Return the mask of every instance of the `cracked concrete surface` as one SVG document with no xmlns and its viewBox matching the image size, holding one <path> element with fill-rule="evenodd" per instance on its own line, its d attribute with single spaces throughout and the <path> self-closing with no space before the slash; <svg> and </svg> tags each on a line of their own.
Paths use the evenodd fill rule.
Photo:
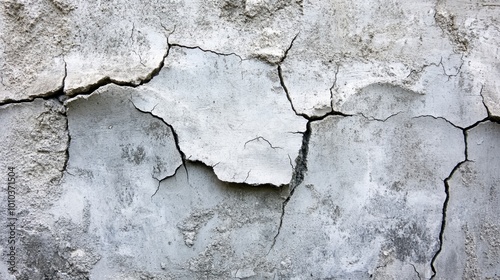
<svg viewBox="0 0 500 280">
<path fill-rule="evenodd" d="M 443 120 L 429 118 L 411 118 L 406 115 L 397 115 L 383 122 L 367 119 L 361 116 L 346 117 L 332 116 L 313 122 L 308 157 L 308 170 L 304 180 L 296 189 L 287 206 L 282 228 L 272 253 L 273 258 L 289 259 L 289 268 L 283 272 L 282 277 L 287 279 L 311 273 L 310 277 L 314 279 L 336 278 L 347 279 L 367 279 L 373 276 L 382 279 L 396 275 L 404 279 L 413 277 L 413 264 L 421 275 L 429 278 L 431 274 L 430 262 L 439 245 L 438 237 L 441 226 L 442 207 L 445 197 L 443 182 L 453 167 L 464 158 L 464 144 L 461 131 Z"/>
<path fill-rule="evenodd" d="M 499 201 L 498 186 L 500 179 L 495 171 L 498 165 L 498 148 L 500 132 L 499 124 L 491 122 L 485 122 L 467 131 L 468 151 L 468 160 L 460 166 L 449 180 L 450 187 L 445 230 L 443 234 L 443 248 L 436 260 L 437 270 L 436 279 L 494 279 L 499 277 L 498 266 L 500 262 L 500 226 L 498 221 L 499 211 Z"/>
<path fill-rule="evenodd" d="M 5 181 L 15 178 L 15 211 L 9 210 L 13 200 L 12 186 L 2 184 L 0 220 L 1 279 L 496 279 L 500 277 L 498 174 L 500 99 L 499 5 L 490 1 L 425 0 L 418 3 L 388 0 L 367 1 L 237 0 L 205 1 L 155 1 L 119 0 L 91 3 L 73 0 L 7 0 L 0 2 L 0 165 Z M 15 273 L 8 260 L 15 251 Z"/>
<path fill-rule="evenodd" d="M 293 132 L 304 132 L 307 120 L 294 114 L 287 101 L 285 92 L 280 85 L 276 69 L 262 62 L 243 60 L 234 55 L 221 55 L 196 49 L 190 49 L 179 47 L 172 47 L 162 70 L 154 80 L 132 91 L 131 100 L 140 110 L 149 112 L 161 118 L 175 129 L 179 136 L 179 145 L 189 161 L 200 161 L 212 167 L 220 180 L 237 183 L 285 185 L 289 183 L 293 173 L 289 158 L 296 159 L 302 140 L 302 135 Z"/>
</svg>

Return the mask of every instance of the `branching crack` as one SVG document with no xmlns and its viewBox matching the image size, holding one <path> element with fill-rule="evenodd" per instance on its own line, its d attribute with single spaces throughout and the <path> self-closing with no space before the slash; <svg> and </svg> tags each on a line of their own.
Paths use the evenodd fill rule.
<svg viewBox="0 0 500 280">
<path fill-rule="evenodd" d="M 268 145 L 273 149 L 284 149 L 281 147 L 276 146 L 276 147 L 271 144 L 270 141 L 269 141 L 263 137 L 262 136 L 258 136 L 258 137 L 252 139 L 245 142 L 244 144 L 244 148 L 246 148 L 246 145 L 250 142 L 252 142 L 258 140 L 262 140 L 266 142 L 267 142 Z"/>
<path fill-rule="evenodd" d="M 140 112 L 151 115 L 154 118 L 159 120 L 169 127 L 172 133 L 174 140 L 175 146 L 181 157 L 182 163 L 181 167 L 182 165 L 184 168 L 189 182 L 189 175 L 186 164 L 187 159 L 184 153 L 181 149 L 179 143 L 179 139 L 178 135 L 173 127 L 173 126 L 168 123 L 162 118 L 157 116 L 158 115 L 153 114 L 153 110 L 151 111 L 144 111 L 138 108 L 129 97 L 129 101 L 134 107 L 134 108 Z M 158 187 L 159 189 L 160 184 L 163 180 L 167 179 L 176 175 L 178 170 L 180 166 L 175 169 L 175 173 L 162 179 L 154 178 L 159 181 L 158 182 Z M 152 196 L 152 197 L 156 194 L 158 190 L 158 188 L 155 193 Z"/>
<path fill-rule="evenodd" d="M 444 179 L 445 193 L 446 195 L 445 200 L 443 204 L 442 215 L 442 220 L 441 227 L 439 235 L 439 247 L 435 254 L 431 260 L 431 267 L 433 274 L 430 279 L 434 278 L 436 274 L 435 262 L 443 247 L 444 237 L 444 233 L 446 225 L 447 209 L 450 197 L 449 189 L 450 189 L 449 185 L 449 181 L 457 170 L 461 167 L 461 165 L 467 162 L 467 157 L 466 159 L 458 163 L 453 169 L 448 177 Z M 465 154 L 467 154 L 467 145 L 465 148 Z M 465 136 L 465 131 L 464 134 Z"/>
<path fill-rule="evenodd" d="M 186 171 L 187 177 L 188 175 L 185 163 L 177 167 L 173 174 L 165 177 L 161 179 L 156 178 L 153 174 L 152 177 L 157 180 L 158 184 L 156 189 L 154 193 L 151 195 L 151 199 L 156 195 L 160 188 L 161 183 L 165 180 L 173 177 L 176 176 L 178 171 L 181 167 L 181 166 L 185 166 L 184 167 Z"/>
<path fill-rule="evenodd" d="M 198 46 L 188 46 L 175 43 L 171 43 L 173 44 L 169 44 L 169 48 L 176 47 L 190 49 L 196 49 L 201 50 L 201 51 L 210 53 L 221 56 L 234 56 L 238 57 L 242 62 L 244 60 L 241 56 L 233 52 L 234 53 L 223 53 L 217 52 L 212 50 L 204 49 Z"/>
<path fill-rule="evenodd" d="M 69 152 L 71 141 L 71 136 L 69 126 L 69 121 L 67 116 L 66 109 L 64 106 L 63 109 L 64 111 L 60 113 L 64 118 L 66 123 L 66 128 L 68 139 L 66 144 L 65 157 L 65 158 L 62 170 L 61 171 L 61 180 L 66 172 L 67 173 L 68 173 L 67 170 L 69 162 L 69 158 L 70 158 Z"/>
<path fill-rule="evenodd" d="M 488 118 L 477 122 L 472 125 L 465 128 L 459 128 L 462 130 L 464 139 L 464 159 L 455 166 L 448 177 L 444 179 L 445 192 L 446 194 L 445 200 L 443 205 L 441 229 L 439 235 L 439 247 L 431 261 L 431 267 L 433 274 L 430 279 L 432 279 L 436 276 L 437 270 L 436 272 L 435 262 L 442 250 L 443 246 L 444 237 L 444 233 L 446 225 L 447 209 L 450 197 L 450 189 L 449 182 L 453 176 L 457 171 L 464 163 L 469 162 L 467 134 L 470 129 L 472 129 L 482 123 L 489 120 Z"/>
<path fill-rule="evenodd" d="M 415 74 L 419 74 L 423 73 L 425 69 L 431 66 L 437 67 L 441 68 L 444 75 L 448 77 L 448 81 L 453 77 L 455 77 L 459 75 L 464 64 L 463 55 L 462 55 L 461 59 L 461 63 L 457 70 L 456 74 L 448 74 L 445 68 L 445 66 L 443 62 L 443 57 L 441 57 L 439 62 L 438 63 L 434 63 L 434 62 L 428 64 L 424 64 L 423 66 L 418 69 L 414 69 L 410 71 L 410 72 L 406 77 L 405 79 L 407 79 L 411 77 L 411 76 Z"/>
<path fill-rule="evenodd" d="M 366 116 L 362 113 L 358 114 L 360 115 L 364 118 L 368 120 L 373 121 L 385 122 L 389 119 L 398 115 L 401 113 L 403 113 L 403 111 L 399 111 L 399 112 L 394 113 L 383 119 L 379 119 L 374 117 Z"/>
<path fill-rule="evenodd" d="M 333 89 L 336 85 L 337 81 L 337 73 L 338 75 L 340 65 L 338 63 L 336 68 L 334 80 L 332 87 L 330 89 L 330 96 L 331 94 L 330 103 L 330 111 L 323 115 L 319 116 L 310 116 L 304 113 L 299 113 L 296 109 L 293 102 L 289 91 L 284 81 L 282 63 L 286 58 L 290 49 L 294 46 L 292 45 L 298 36 L 299 32 L 293 39 L 289 47 L 285 52 L 285 54 L 280 62 L 279 62 L 277 67 L 279 80 L 280 80 L 280 84 L 285 92 L 285 94 L 289 102 L 292 109 L 297 116 L 300 116 L 310 121 L 314 121 L 321 120 L 328 116 L 334 115 L 347 116 L 352 116 L 341 112 L 335 111 L 333 108 Z"/>
<path fill-rule="evenodd" d="M 278 65 L 278 74 L 280 81 L 280 83 L 286 94 L 286 96 L 290 104 L 292 109 L 297 116 L 300 116 L 310 121 L 316 121 L 321 120 L 327 117 L 327 116 L 331 116 L 334 115 L 347 117 L 348 116 L 353 116 L 348 114 L 347 114 L 333 110 L 333 108 L 332 107 L 331 111 L 323 115 L 319 116 L 310 116 L 306 114 L 302 113 L 298 113 L 296 109 L 295 108 L 288 90 L 284 82 L 284 80 L 282 74 L 282 70 L 281 65 Z"/>
<path fill-rule="evenodd" d="M 108 76 L 103 78 L 92 84 L 87 85 L 87 86 L 75 89 L 70 92 L 63 92 L 68 96 L 73 97 L 79 95 L 88 95 L 100 88 L 109 84 L 114 84 L 120 86 L 126 86 L 135 88 L 150 82 L 153 78 L 159 74 L 164 65 L 164 62 L 170 51 L 170 47 L 168 47 L 158 66 L 152 70 L 149 74 L 147 74 L 145 78 L 141 80 L 137 83 L 115 80 Z M 168 37 L 167 39 L 167 46 L 168 44 Z"/>
<path fill-rule="evenodd" d="M 8 104 L 19 103 L 23 103 L 30 102 L 37 98 L 42 98 L 47 99 L 52 98 L 56 98 L 62 101 L 69 97 L 73 97 L 79 95 L 89 95 L 101 87 L 110 84 L 114 84 L 119 86 L 138 87 L 147 83 L 159 74 L 164 65 L 164 61 L 168 55 L 170 48 L 168 47 L 158 66 L 151 71 L 145 78 L 141 80 L 137 83 L 120 81 L 113 79 L 110 77 L 105 77 L 99 80 L 94 83 L 75 89 L 70 92 L 65 91 L 66 84 L 66 80 L 68 73 L 67 64 L 63 56 L 64 66 L 64 74 L 61 87 L 54 91 L 43 94 L 39 94 L 23 99 L 16 100 L 8 99 L 0 101 L 0 106 Z M 167 37 L 167 46 L 171 46 L 168 41 L 168 37 L 174 32 L 172 31 Z"/>
</svg>

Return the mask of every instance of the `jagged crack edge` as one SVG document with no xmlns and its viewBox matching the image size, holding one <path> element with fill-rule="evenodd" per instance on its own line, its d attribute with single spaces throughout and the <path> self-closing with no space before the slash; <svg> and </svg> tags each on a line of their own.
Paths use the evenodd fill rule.
<svg viewBox="0 0 500 280">
<path fill-rule="evenodd" d="M 172 133 L 174 140 L 175 145 L 178 152 L 181 157 L 182 164 L 178 166 L 173 174 L 165 177 L 161 179 L 156 178 L 153 176 L 158 182 L 158 186 L 156 191 L 155 192 L 151 197 L 151 198 L 158 192 L 161 182 L 176 175 L 180 167 L 183 166 L 185 170 L 188 182 L 189 182 L 189 175 L 188 170 L 186 166 L 186 158 L 185 154 L 180 147 L 179 143 L 179 139 L 178 135 L 173 127 L 173 126 L 168 123 L 162 118 L 154 114 L 150 111 L 145 111 L 138 108 L 129 97 L 129 102 L 132 104 L 135 109 L 142 113 L 148 114 L 154 118 L 159 120 L 169 127 Z"/>
<path fill-rule="evenodd" d="M 65 161 L 63 165 L 63 168 L 61 172 L 62 174 L 61 179 L 67 171 L 68 166 L 70 157 L 69 151 L 71 143 L 71 136 L 69 126 L 69 120 L 67 114 L 66 107 L 64 107 L 64 112 L 60 114 L 65 118 L 66 125 L 66 129 L 68 138 L 66 145 L 65 157 Z"/>
<path fill-rule="evenodd" d="M 486 103 L 486 101 L 483 93 L 484 85 L 482 85 L 479 93 L 481 97 L 483 106 L 485 107 L 487 114 L 488 117 L 486 117 L 492 121 L 497 122 L 499 122 L 500 120 L 500 116 L 497 116 L 491 113 L 491 111 Z"/>
<path fill-rule="evenodd" d="M 274 146 L 272 145 L 270 141 L 265 138 L 261 136 L 258 136 L 254 138 L 245 142 L 244 144 L 244 148 L 246 148 L 246 145 L 251 142 L 261 140 L 265 141 L 273 150 L 278 149 L 283 149 L 282 147 Z"/>
<path fill-rule="evenodd" d="M 437 258 L 441 252 L 443 247 L 444 237 L 444 233 L 446 225 L 447 211 L 447 209 L 450 197 L 449 189 L 449 181 L 453 176 L 458 169 L 466 162 L 467 162 L 467 158 L 457 164 L 453 169 L 448 177 L 444 179 L 445 192 L 446 196 L 443 205 L 442 214 L 442 218 L 441 227 L 439 235 L 439 247 L 434 256 L 432 257 L 431 262 L 431 269 L 433 273 L 433 274 L 430 279 L 434 278 L 437 272 L 435 266 L 435 262 Z"/>
<path fill-rule="evenodd" d="M 175 32 L 175 28 L 167 37 L 167 49 L 164 54 L 157 67 L 152 69 L 143 79 L 139 79 L 139 83 L 133 82 L 121 81 L 113 79 L 108 76 L 104 77 L 96 82 L 76 89 L 72 90 L 70 94 L 64 90 L 65 84 L 65 80 L 67 75 L 67 71 L 66 62 L 65 63 L 65 76 L 62 90 L 56 94 L 50 97 L 62 98 L 64 96 L 72 97 L 79 96 L 84 96 L 89 95 L 100 88 L 109 84 L 114 84 L 118 86 L 126 86 L 136 88 L 143 85 L 148 83 L 155 77 L 160 73 L 164 66 L 165 60 L 168 56 L 170 51 L 171 45 L 169 42 L 169 37 Z"/>
<path fill-rule="evenodd" d="M 173 44 L 169 44 L 169 48 L 176 47 L 181 48 L 192 49 L 197 49 L 203 52 L 210 53 L 220 56 L 234 56 L 238 57 L 240 61 L 241 61 L 245 60 L 239 55 L 233 52 L 234 53 L 222 53 L 207 49 L 204 49 L 198 46 L 189 46 L 183 45 L 176 43 L 171 43 Z"/>
<path fill-rule="evenodd" d="M 42 98 L 46 100 L 54 98 L 58 99 L 59 96 L 64 95 L 64 92 L 65 82 L 68 74 L 67 69 L 67 64 L 63 55 L 64 67 L 64 75 L 62 78 L 61 84 L 58 88 L 53 91 L 46 92 L 46 93 L 30 95 L 29 97 L 22 99 L 8 99 L 1 101 L 0 102 L 0 107 L 3 106 L 11 104 L 19 104 L 28 103 L 33 101 L 38 98 Z"/>
<path fill-rule="evenodd" d="M 495 121 L 488 118 L 479 121 L 468 127 L 464 128 L 460 128 L 463 133 L 465 147 L 464 152 L 464 157 L 465 159 L 458 163 L 452 170 L 449 176 L 444 179 L 444 183 L 446 196 L 443 205 L 442 216 L 442 220 L 440 232 L 439 237 L 439 247 L 434 255 L 431 260 L 431 269 L 433 273 L 430 279 L 434 279 L 437 273 L 435 265 L 435 261 L 441 252 L 443 247 L 444 235 L 446 224 L 446 217 L 447 209 L 450 197 L 450 191 L 449 181 L 461 166 L 467 162 L 469 162 L 468 149 L 468 144 L 467 137 L 468 131 L 474 128 L 480 124 L 489 121 Z M 454 126 L 458 128 L 460 127 Z M 452 123 L 449 124 L 453 125 Z"/>
<path fill-rule="evenodd" d="M 340 67 L 341 66 L 337 63 L 336 62 L 336 67 L 333 84 L 332 85 L 330 88 L 330 106 L 333 112 L 334 104 L 334 94 L 333 92 L 335 87 L 337 83 L 337 79 Z"/>
<path fill-rule="evenodd" d="M 306 130 L 303 136 L 301 148 L 297 157 L 295 161 L 295 166 L 289 186 L 289 193 L 287 197 L 283 201 L 281 207 L 281 214 L 277 232 L 273 238 L 273 241 L 269 250 L 267 254 L 271 252 L 275 245 L 278 237 L 280 234 L 283 223 L 286 207 L 288 203 L 292 197 L 295 191 L 297 186 L 303 182 L 305 175 L 307 171 L 307 158 L 309 150 L 309 143 L 311 135 L 311 121 L 307 122 Z"/>
</svg>

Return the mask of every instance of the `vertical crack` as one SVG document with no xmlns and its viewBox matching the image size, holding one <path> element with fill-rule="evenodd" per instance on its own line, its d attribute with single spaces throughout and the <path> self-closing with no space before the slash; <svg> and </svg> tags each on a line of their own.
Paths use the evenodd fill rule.
<svg viewBox="0 0 500 280">
<path fill-rule="evenodd" d="M 308 119 L 307 115 L 302 113 L 298 113 L 294 106 L 293 102 L 288 89 L 285 84 L 283 74 L 282 64 L 285 59 L 287 58 L 288 54 L 299 34 L 300 33 L 297 33 L 292 40 L 289 46 L 285 51 L 283 56 L 279 62 L 277 67 L 278 75 L 281 87 L 284 89 L 287 98 L 289 102 L 292 109 L 297 116 L 300 116 L 305 118 Z"/>
<path fill-rule="evenodd" d="M 71 136 L 69 126 L 69 120 L 67 114 L 67 110 L 66 106 L 62 106 L 63 112 L 59 113 L 64 117 L 65 121 L 67 135 L 68 137 L 66 145 L 65 154 L 65 158 L 61 172 L 61 177 L 60 179 L 61 181 L 65 173 L 68 173 L 67 170 L 69 162 L 70 155 L 69 152 L 71 141 Z"/>
<path fill-rule="evenodd" d="M 309 144 L 311 133 L 311 121 L 307 122 L 307 127 L 303 137 L 301 148 L 298 156 L 295 161 L 295 166 L 289 186 L 289 193 L 287 197 L 283 201 L 281 207 L 281 214 L 277 232 L 273 239 L 271 246 L 268 252 L 268 254 L 271 252 L 275 245 L 282 228 L 286 207 L 288 203 L 292 197 L 295 191 L 297 186 L 303 182 L 307 168 L 307 159 L 309 148 Z"/>
<path fill-rule="evenodd" d="M 278 63 L 279 66 L 284 60 L 285 60 L 288 55 L 289 52 L 293 46 L 294 43 L 300 33 L 300 32 L 298 33 L 293 37 L 289 46 L 285 51 L 283 56 Z"/>
<path fill-rule="evenodd" d="M 280 84 L 284 90 L 287 98 L 289 102 L 292 109 L 297 116 L 300 116 L 305 118 L 308 119 L 308 117 L 306 114 L 302 113 L 298 113 L 294 106 L 294 104 L 287 88 L 284 82 L 284 81 L 281 64 L 280 66 L 279 64 L 277 68 L 280 82 Z"/>
<path fill-rule="evenodd" d="M 442 216 L 442 220 L 441 227 L 439 235 L 439 247 L 432 259 L 431 262 L 432 275 L 430 279 L 434 279 L 437 273 L 435 265 L 435 261 L 441 252 L 443 248 L 444 237 L 444 233 L 446 225 L 447 214 L 447 210 L 450 198 L 450 187 L 449 182 L 454 175 L 461 166 L 465 163 L 469 161 L 468 151 L 468 147 L 467 134 L 469 130 L 484 122 L 488 120 L 488 117 L 486 119 L 479 121 L 472 125 L 466 128 L 462 129 L 464 140 L 464 157 L 465 159 L 458 163 L 452 170 L 450 174 L 444 181 L 445 191 L 446 195 L 445 200 L 443 205 Z"/>
</svg>

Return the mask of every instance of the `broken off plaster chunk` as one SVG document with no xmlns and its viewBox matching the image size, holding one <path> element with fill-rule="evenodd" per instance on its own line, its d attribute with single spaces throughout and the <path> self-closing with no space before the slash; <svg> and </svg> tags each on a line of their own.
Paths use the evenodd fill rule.
<svg viewBox="0 0 500 280">
<path fill-rule="evenodd" d="M 231 182 L 282 185 L 289 183 L 293 172 L 292 164 L 297 156 L 302 143 L 302 134 L 305 130 L 306 119 L 296 115 L 292 109 L 284 91 L 280 84 L 276 69 L 262 62 L 251 60 L 243 60 L 233 55 L 220 55 L 196 49 L 173 47 L 165 61 L 165 66 L 156 78 L 149 83 L 136 89 L 132 96 L 132 102 L 142 111 L 149 111 L 172 125 L 179 138 L 179 145 L 188 160 L 201 161 L 212 167 L 220 180 Z"/>
</svg>

